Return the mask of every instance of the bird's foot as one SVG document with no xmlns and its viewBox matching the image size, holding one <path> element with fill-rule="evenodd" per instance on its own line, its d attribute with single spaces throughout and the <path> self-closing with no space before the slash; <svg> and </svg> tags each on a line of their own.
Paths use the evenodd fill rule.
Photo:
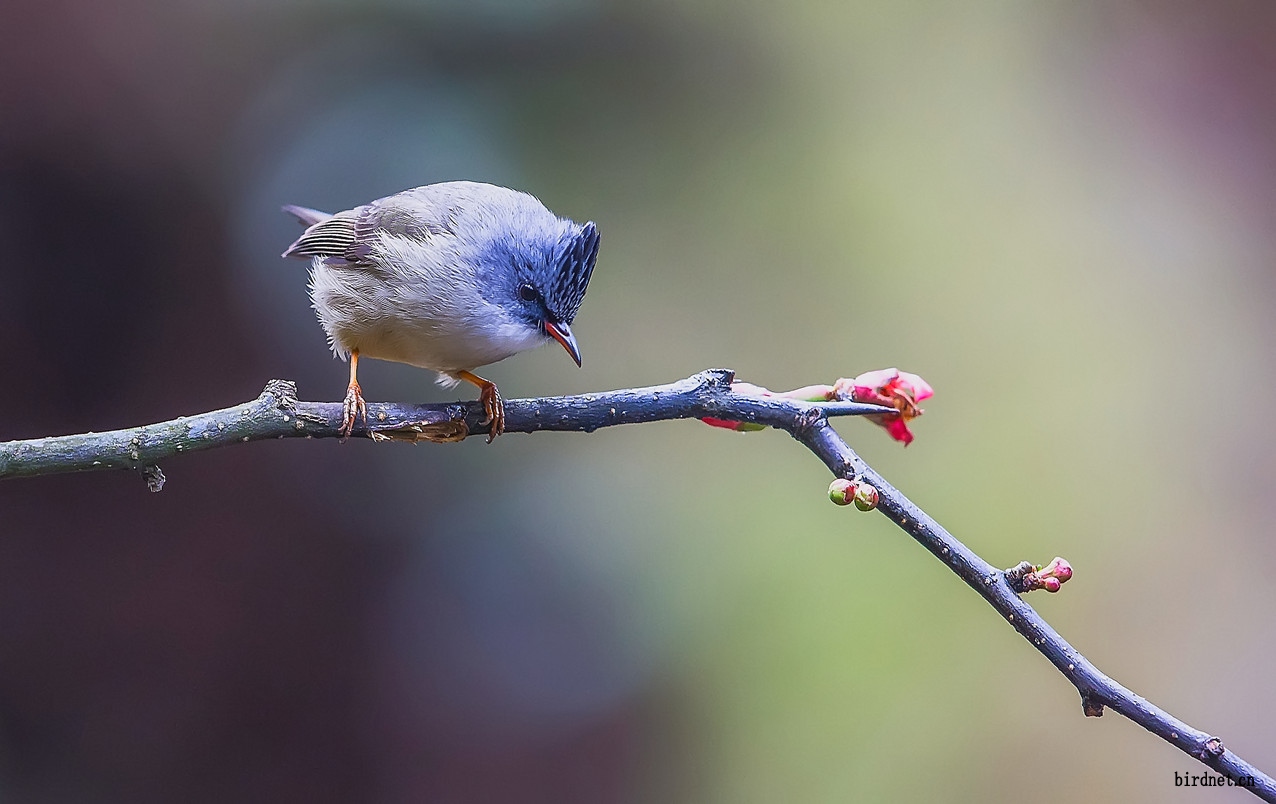
<svg viewBox="0 0 1276 804">
<path fill-rule="evenodd" d="M 343 424 L 339 430 L 340 442 L 344 443 L 351 435 L 356 419 L 362 419 L 366 428 L 367 418 L 367 407 L 361 391 L 361 387 L 355 380 L 348 385 L 347 394 L 343 403 Z"/>
<path fill-rule="evenodd" d="M 484 406 L 486 417 L 481 424 L 491 424 L 487 440 L 489 444 L 498 436 L 504 432 L 505 426 L 505 416 L 503 400 L 496 385 L 489 381 L 481 387 L 479 400 Z"/>
<path fill-rule="evenodd" d="M 455 373 L 452 377 L 471 383 L 480 389 L 479 401 L 483 404 L 486 416 L 479 424 L 490 425 L 487 441 L 488 445 L 505 430 L 505 417 L 503 400 L 495 384 L 467 370 L 462 370 Z"/>
</svg>

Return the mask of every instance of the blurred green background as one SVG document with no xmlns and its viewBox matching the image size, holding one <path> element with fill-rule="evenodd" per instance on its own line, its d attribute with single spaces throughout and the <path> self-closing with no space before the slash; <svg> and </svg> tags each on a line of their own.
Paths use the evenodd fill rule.
<svg viewBox="0 0 1276 804">
<path fill-rule="evenodd" d="M 907 452 L 862 421 L 838 426 L 865 458 L 981 555 L 999 566 L 1066 555 L 1078 572 L 1063 594 L 1030 601 L 1100 668 L 1271 772 L 1276 769 L 1275 497 L 1276 261 L 1276 8 L 1266 3 L 747 3 L 304 0 L 8 0 L 0 11 L 0 375 L 7 378 L 0 439 L 110 429 L 240 403 L 275 376 L 298 380 L 303 398 L 338 400 L 346 381 L 307 305 L 305 266 L 277 258 L 298 231 L 280 204 L 342 209 L 415 185 L 465 177 L 527 189 L 560 214 L 600 225 L 601 259 L 577 323 L 584 369 L 549 348 L 488 370 L 509 397 L 570 393 L 670 381 L 714 365 L 778 390 L 894 365 L 922 374 L 937 390 Z M 1119 716 L 1083 719 L 1075 691 L 965 586 L 885 519 L 830 506 L 825 469 L 783 433 L 740 435 L 684 421 L 574 435 L 505 436 L 493 445 L 256 444 L 169 461 L 162 495 L 123 472 L 0 483 L 0 798 L 17 801 L 753 802 L 1250 800 L 1239 790 L 1175 789 L 1173 775 L 1203 768 Z M 369 361 L 359 375 L 370 399 L 443 401 L 428 372 Z"/>
</svg>

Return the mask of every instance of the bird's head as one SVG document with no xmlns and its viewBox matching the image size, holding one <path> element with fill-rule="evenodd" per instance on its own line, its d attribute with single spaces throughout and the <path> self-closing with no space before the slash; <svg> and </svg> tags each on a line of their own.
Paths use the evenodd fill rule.
<svg viewBox="0 0 1276 804">
<path fill-rule="evenodd" d="M 597 259 L 599 237 L 595 223 L 580 225 L 565 221 L 567 229 L 556 242 L 516 257 L 514 261 L 512 304 L 517 318 L 560 344 L 579 366 L 582 360 L 571 325 L 581 305 Z"/>
</svg>

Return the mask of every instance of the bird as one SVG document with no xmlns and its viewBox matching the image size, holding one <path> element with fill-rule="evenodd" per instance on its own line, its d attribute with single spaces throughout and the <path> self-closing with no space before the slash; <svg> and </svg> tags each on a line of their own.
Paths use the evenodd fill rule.
<svg viewBox="0 0 1276 804">
<path fill-rule="evenodd" d="M 478 368 L 551 342 L 558 342 L 579 367 L 582 359 L 572 326 L 594 270 L 599 246 L 599 233 L 593 221 L 581 225 L 553 213 L 531 194 L 489 184 L 469 181 L 450 181 L 413 188 L 334 214 L 292 205 L 282 207 L 307 228 L 281 256 L 310 260 L 309 289 L 312 305 L 335 356 L 349 361 L 350 369 L 339 434 L 343 441 L 351 435 L 357 419 L 367 420 L 367 407 L 356 375 L 360 357 L 403 363 L 438 372 L 438 384 L 451 388 L 463 380 L 478 386 L 490 443 L 505 430 L 504 402 L 496 384 L 473 373 Z"/>
</svg>

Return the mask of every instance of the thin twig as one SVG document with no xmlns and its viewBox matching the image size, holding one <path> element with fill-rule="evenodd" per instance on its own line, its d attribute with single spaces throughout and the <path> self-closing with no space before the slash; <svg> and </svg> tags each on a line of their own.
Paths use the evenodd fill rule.
<svg viewBox="0 0 1276 804">
<path fill-rule="evenodd" d="M 876 488 L 879 496 L 878 509 L 921 544 L 978 593 L 1062 673 L 1079 691 L 1085 716 L 1100 717 L 1106 705 L 1235 782 L 1241 782 L 1263 800 L 1276 803 L 1276 781 L 1225 747 L 1219 738 L 1188 725 L 1102 673 L 1059 634 L 1011 588 L 1005 573 L 979 557 L 866 464 L 824 420 L 809 428 L 793 434 L 825 462 L 835 475 L 849 479 L 859 477 Z"/>
<path fill-rule="evenodd" d="M 758 423 L 787 431 L 823 460 L 837 477 L 866 481 L 878 490 L 878 508 L 974 589 L 1078 689 L 1087 716 L 1099 716 L 1108 706 L 1268 802 L 1276 802 L 1276 781 L 1226 748 L 1220 739 L 1187 725 L 1106 676 L 1059 635 L 1012 588 L 1005 574 L 972 552 L 868 466 L 829 425 L 829 417 L 893 412 L 877 406 L 842 402 L 816 403 L 735 393 L 732 371 L 710 370 L 668 385 L 575 396 L 506 401 L 506 431 L 527 433 L 545 430 L 589 432 L 612 425 L 706 417 Z M 336 438 L 341 421 L 341 404 L 298 401 L 294 383 L 273 380 L 256 400 L 230 408 L 126 430 L 0 443 L 0 478 L 117 468 L 139 470 L 155 492 L 165 483 L 157 463 L 178 454 L 248 441 L 289 437 Z M 354 435 L 380 440 L 455 441 L 486 432 L 479 403 L 428 405 L 369 403 L 367 427 L 356 427 Z"/>
</svg>

